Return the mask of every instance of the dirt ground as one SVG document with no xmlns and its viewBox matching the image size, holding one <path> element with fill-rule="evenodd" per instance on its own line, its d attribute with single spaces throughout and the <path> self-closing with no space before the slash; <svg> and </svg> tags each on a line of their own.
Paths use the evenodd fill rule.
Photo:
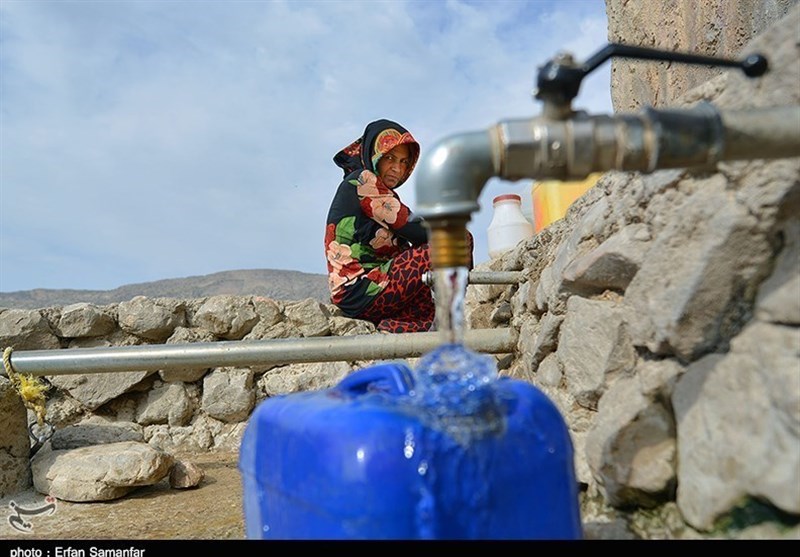
<svg viewBox="0 0 800 557">
<path fill-rule="evenodd" d="M 27 531 L 18 524 L 21 510 L 33 511 L 47 507 L 49 503 L 43 495 L 31 489 L 0 500 L 0 540 L 197 540 L 202 539 L 227 540 L 245 539 L 244 515 L 242 503 L 242 479 L 238 467 L 238 453 L 204 453 L 179 456 L 196 464 L 204 470 L 206 476 L 199 486 L 189 489 L 172 489 L 166 479 L 152 486 L 142 487 L 117 500 L 91 503 L 74 503 L 56 500 L 54 509 L 21 517 L 31 526 Z"/>
</svg>

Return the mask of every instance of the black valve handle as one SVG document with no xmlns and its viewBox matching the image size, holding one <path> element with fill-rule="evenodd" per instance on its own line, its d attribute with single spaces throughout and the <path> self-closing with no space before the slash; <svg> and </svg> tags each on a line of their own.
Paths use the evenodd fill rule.
<svg viewBox="0 0 800 557">
<path fill-rule="evenodd" d="M 615 56 L 619 57 L 677 62 L 700 65 L 734 67 L 739 68 L 749 77 L 759 77 L 768 71 L 768 61 L 762 54 L 752 54 L 741 60 L 724 59 L 688 53 L 665 51 L 616 43 L 610 43 L 589 58 L 581 65 L 557 59 L 552 59 L 542 66 L 538 72 L 536 98 L 542 100 L 550 100 L 562 103 L 568 103 L 577 96 L 583 78 L 607 60 Z"/>
</svg>

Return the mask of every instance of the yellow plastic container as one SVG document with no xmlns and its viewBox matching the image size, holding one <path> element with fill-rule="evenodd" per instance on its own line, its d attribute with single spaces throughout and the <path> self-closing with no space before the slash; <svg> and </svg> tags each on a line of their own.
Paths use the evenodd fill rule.
<svg viewBox="0 0 800 557">
<path fill-rule="evenodd" d="M 532 188 L 532 201 L 535 233 L 537 233 L 555 221 L 564 217 L 570 205 L 596 184 L 602 173 L 595 173 L 580 181 L 563 181 L 551 180 L 534 182 Z"/>
</svg>

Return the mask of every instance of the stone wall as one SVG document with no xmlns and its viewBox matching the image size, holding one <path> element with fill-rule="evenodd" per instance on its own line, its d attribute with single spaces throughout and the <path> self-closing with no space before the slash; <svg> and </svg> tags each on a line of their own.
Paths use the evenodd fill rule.
<svg viewBox="0 0 800 557">
<path fill-rule="evenodd" d="M 537 385 L 556 402 L 569 423 L 575 445 L 578 480 L 586 487 L 583 516 L 589 529 L 619 522 L 618 538 L 633 532 L 644 537 L 675 536 L 666 524 L 681 524 L 708 535 L 750 513 L 766 523 L 793 525 L 795 538 L 800 510 L 800 210 L 800 161 L 794 159 L 721 163 L 715 171 L 667 170 L 648 175 L 610 172 L 569 209 L 568 214 L 515 251 L 489 265 L 495 271 L 522 269 L 528 280 L 518 287 L 476 286 L 467 291 L 470 327 L 491 326 L 500 306 L 510 307 L 511 326 L 519 330 L 518 349 L 507 373 Z M 723 109 L 800 104 L 799 5 L 795 4 L 781 21 L 741 50 L 763 52 L 772 68 L 762 79 L 750 80 L 734 69 L 689 90 L 674 103 L 687 106 L 708 99 Z M 647 513 L 627 512 L 622 509 L 658 509 L 660 527 L 640 522 Z M 679 12 L 694 3 L 670 2 L 663 7 Z M 626 12 L 644 3 L 608 2 Z M 610 506 L 615 513 L 592 512 Z M 595 497 L 601 502 L 596 508 L 589 502 Z"/>
<path fill-rule="evenodd" d="M 46 378 L 52 388 L 47 397 L 47 419 L 57 430 L 51 441 L 54 449 L 73 448 L 86 443 L 87 428 L 69 426 L 92 424 L 91 433 L 101 442 L 112 439 L 141 440 L 166 451 L 236 450 L 248 418 L 258 402 L 269 396 L 332 386 L 352 370 L 370 362 L 329 362 L 305 364 L 269 365 L 252 368 L 218 368 L 58 375 Z M 261 297 L 225 296 L 186 300 L 137 297 L 127 302 L 101 306 L 85 303 L 35 310 L 10 309 L 0 310 L 0 345 L 19 350 L 59 349 L 227 341 L 241 341 L 376 333 L 372 323 L 345 318 L 336 307 L 310 299 L 294 302 L 284 302 Z"/>
<path fill-rule="evenodd" d="M 752 52 L 743 48 L 751 38 L 763 32 L 776 21 L 785 16 L 799 0 L 681 0 L 666 2 L 654 2 L 619 0 L 606 0 L 606 8 L 609 24 L 609 41 L 670 51 L 681 51 L 722 58 L 737 59 Z M 613 59 L 612 64 L 612 100 L 615 111 L 628 112 L 648 106 L 662 107 L 672 105 L 687 92 L 717 76 L 731 72 L 726 68 L 664 62 L 623 59 Z"/>
</svg>

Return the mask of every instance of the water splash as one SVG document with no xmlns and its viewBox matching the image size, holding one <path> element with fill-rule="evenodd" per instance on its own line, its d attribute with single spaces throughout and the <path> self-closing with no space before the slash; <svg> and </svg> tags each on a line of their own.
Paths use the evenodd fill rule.
<svg viewBox="0 0 800 557">
<path fill-rule="evenodd" d="M 433 420 L 432 426 L 447 431 L 461 442 L 467 443 L 473 438 L 482 436 L 498 427 L 500 408 L 490 384 L 498 376 L 494 358 L 474 352 L 465 347 L 463 342 L 466 325 L 464 306 L 469 270 L 465 267 L 452 267 L 434 270 L 434 289 L 436 301 L 436 325 L 443 337 L 443 344 L 425 355 L 419 360 L 415 373 L 415 385 L 412 401 L 418 408 L 422 408 Z"/>
<path fill-rule="evenodd" d="M 425 355 L 419 360 L 415 372 L 415 386 L 408 401 L 414 406 L 423 410 L 431 421 L 430 425 L 437 429 L 444 430 L 461 444 L 468 444 L 474 439 L 503 429 L 502 405 L 493 386 L 497 376 L 497 367 L 492 357 L 474 352 L 459 344 L 443 344 Z"/>
<path fill-rule="evenodd" d="M 471 351 L 461 344 L 448 343 L 439 346 L 420 358 L 414 371 L 415 386 L 407 399 L 424 426 L 416 432 L 416 445 L 425 457 L 424 473 L 420 473 L 418 487 L 420 498 L 415 510 L 415 523 L 422 539 L 439 539 L 460 536 L 479 539 L 481 525 L 490 523 L 487 514 L 491 504 L 489 487 L 492 477 L 492 447 L 506 430 L 506 411 L 497 391 L 497 365 L 492 357 Z M 448 482 L 443 478 L 457 477 L 464 481 Z"/>
<path fill-rule="evenodd" d="M 459 344 L 443 344 L 420 358 L 415 371 L 416 378 L 415 395 L 420 404 L 431 407 L 436 415 L 453 414 L 472 414 L 479 403 L 480 395 L 497 376 L 496 364 L 490 356 L 476 353 Z"/>
<path fill-rule="evenodd" d="M 434 287 L 436 302 L 436 326 L 443 336 L 445 344 L 461 344 L 463 341 L 465 325 L 465 314 L 464 309 L 466 288 L 468 280 L 468 269 L 464 266 L 454 268 L 446 268 L 434 271 Z"/>
</svg>

